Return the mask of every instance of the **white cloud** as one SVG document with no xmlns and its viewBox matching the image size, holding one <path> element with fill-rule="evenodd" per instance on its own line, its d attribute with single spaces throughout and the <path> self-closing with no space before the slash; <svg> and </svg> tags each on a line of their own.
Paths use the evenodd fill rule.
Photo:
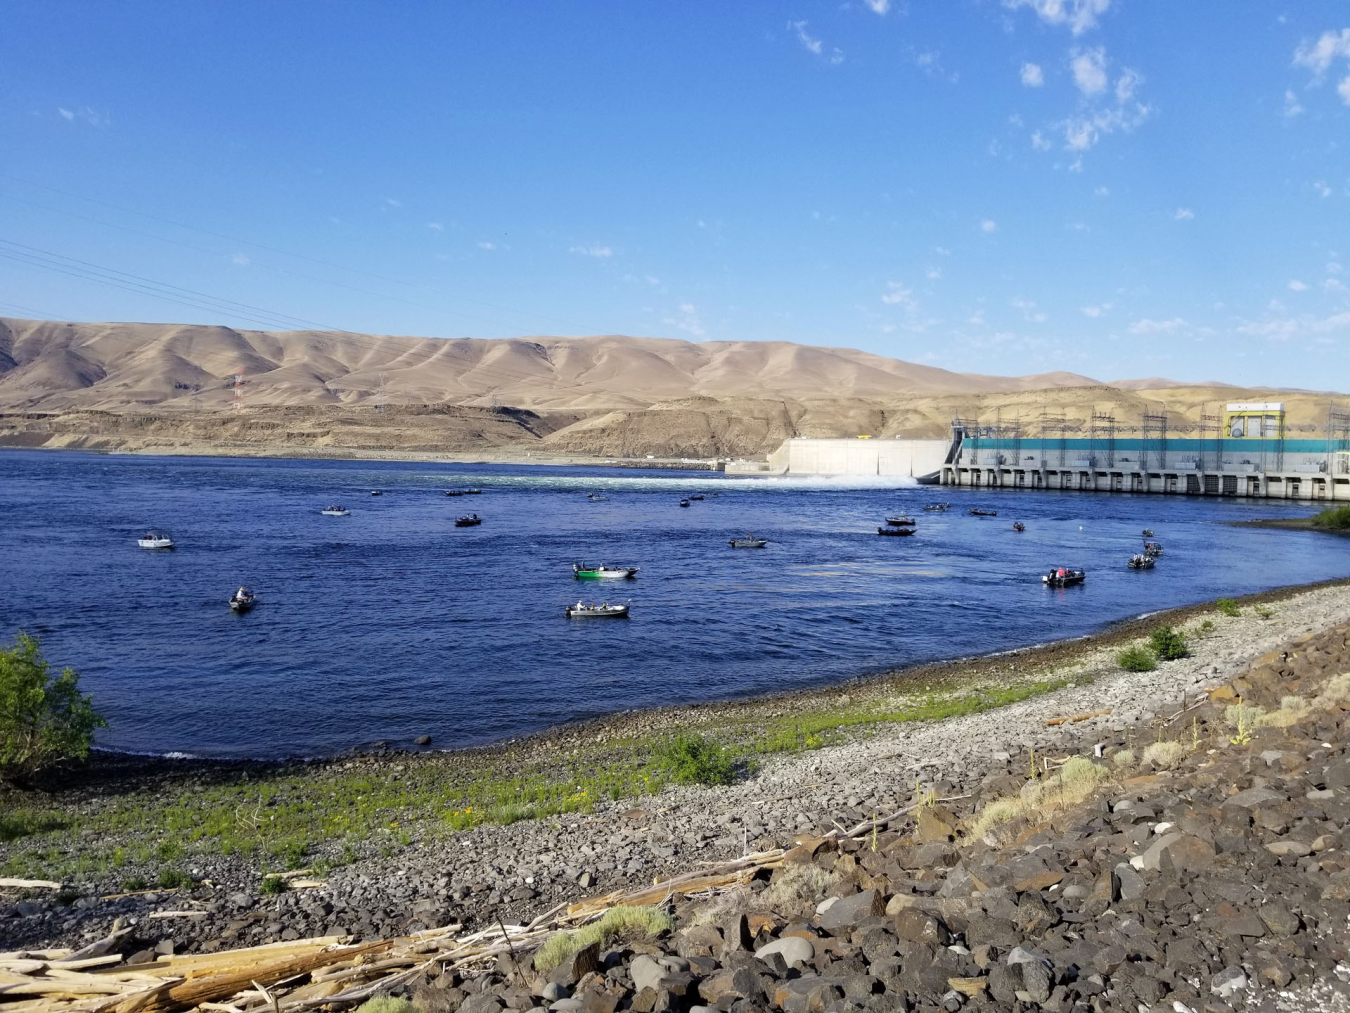
<svg viewBox="0 0 1350 1013">
<path fill-rule="evenodd" d="M 1118 103 L 1124 104 L 1130 101 L 1133 97 L 1136 89 L 1142 81 L 1142 76 L 1132 69 L 1126 68 L 1117 80 L 1113 89 Z"/>
<path fill-rule="evenodd" d="M 75 113 L 71 110 L 58 107 L 58 111 L 59 115 L 68 121 L 73 121 L 75 118 Z"/>
<path fill-rule="evenodd" d="M 1315 81 L 1320 81 L 1337 59 L 1350 61 L 1350 27 L 1339 30 L 1327 30 L 1313 42 L 1304 42 L 1295 50 L 1294 64 L 1305 68 L 1312 72 Z M 1346 75 L 1337 85 L 1337 93 L 1346 105 L 1350 105 L 1350 75 Z"/>
<path fill-rule="evenodd" d="M 1178 316 L 1167 320 L 1156 320 L 1144 318 L 1132 323 L 1127 330 L 1132 334 L 1141 335 L 1164 334 L 1172 334 L 1186 326 L 1186 321 Z"/>
<path fill-rule="evenodd" d="M 1308 290 L 1308 285 L 1301 281 L 1296 279 L 1289 281 L 1287 288 L 1288 287 L 1291 291 L 1302 292 Z"/>
<path fill-rule="evenodd" d="M 1329 277 L 1323 280 L 1322 286 L 1325 291 L 1330 292 L 1342 292 L 1347 290 L 1345 285 L 1336 278 Z"/>
<path fill-rule="evenodd" d="M 443 223 L 437 222 L 428 222 L 426 226 L 428 228 L 437 231 L 444 231 L 445 227 Z"/>
<path fill-rule="evenodd" d="M 1195 216 L 1193 211 L 1188 208 L 1178 208 L 1174 214 L 1174 220 L 1180 221 L 1187 220 L 1192 220 Z"/>
<path fill-rule="evenodd" d="M 866 6 L 877 15 L 883 16 L 890 10 L 890 0 L 865 0 Z"/>
<path fill-rule="evenodd" d="M 1340 274 L 1343 269 L 1342 265 L 1335 260 L 1328 262 L 1325 269 L 1328 274 Z"/>
<path fill-rule="evenodd" d="M 231 258 L 231 262 L 237 265 L 244 266 L 251 263 L 250 258 L 241 253 L 235 253 Z"/>
<path fill-rule="evenodd" d="M 1105 66 L 1106 62 L 1104 47 L 1086 50 L 1076 50 L 1071 59 L 1070 64 L 1075 84 L 1086 97 L 1101 93 L 1106 89 L 1108 82 Z"/>
<path fill-rule="evenodd" d="M 613 249 L 607 246 L 593 245 L 586 246 L 575 246 L 571 247 L 569 252 L 585 256 L 602 259 L 609 258 L 613 256 Z"/>
<path fill-rule="evenodd" d="M 1046 321 L 1047 317 L 1045 313 L 1038 310 L 1036 302 L 1018 297 L 1014 297 L 1011 301 L 1011 305 L 1022 312 L 1025 319 L 1030 322 L 1042 323 Z"/>
<path fill-rule="evenodd" d="M 1024 86 L 1036 88 L 1042 86 L 1044 82 L 1044 77 L 1042 68 L 1036 64 L 1028 62 L 1023 64 L 1020 73 L 1020 78 L 1021 82 Z"/>
<path fill-rule="evenodd" d="M 497 249 L 497 245 L 490 241 L 479 241 L 475 244 L 478 248 L 487 251 L 493 251 Z"/>
<path fill-rule="evenodd" d="M 942 246 L 938 246 L 933 249 L 938 255 L 943 256 L 950 256 L 950 250 Z"/>
<path fill-rule="evenodd" d="M 1319 343 L 1330 343 L 1325 336 L 1332 335 L 1350 335 L 1350 312 L 1341 312 L 1325 318 L 1318 318 L 1307 314 L 1296 317 L 1280 316 L 1271 316 L 1259 321 L 1243 321 L 1236 329 L 1238 333 L 1267 339 L 1273 341 L 1289 341 L 1303 338 Z"/>
<path fill-rule="evenodd" d="M 998 230 L 997 223 L 990 219 L 985 219 L 980 224 L 981 231 L 987 234 L 990 234 Z"/>
<path fill-rule="evenodd" d="M 396 208 L 402 207 L 401 201 L 391 198 L 386 198 L 385 202 L 388 206 Z"/>
<path fill-rule="evenodd" d="M 686 332 L 699 339 L 705 337 L 707 333 L 695 306 L 691 303 L 686 302 L 679 305 L 678 310 L 678 315 L 663 318 L 663 322 Z"/>
<path fill-rule="evenodd" d="M 901 306 L 909 310 L 918 308 L 911 289 L 898 282 L 888 282 L 886 292 L 881 295 L 881 300 L 884 304 Z"/>
<path fill-rule="evenodd" d="M 1103 197 L 1109 196 L 1110 192 L 1109 188 L 1103 185 L 1104 186 L 1099 186 L 1094 189 L 1094 196 Z"/>
<path fill-rule="evenodd" d="M 1004 0 L 1005 6 L 1012 9 L 1030 7 L 1043 22 L 1056 26 L 1068 26 L 1075 37 L 1096 27 L 1097 19 L 1108 10 L 1111 0 Z"/>
<path fill-rule="evenodd" d="M 1050 141 L 1038 130 L 1034 132 L 1031 137 L 1031 143 L 1033 148 L 1037 150 L 1049 150 L 1052 146 Z"/>
<path fill-rule="evenodd" d="M 1286 117 L 1295 117 L 1301 114 L 1304 110 L 1295 93 L 1291 90 L 1286 90 L 1284 97 L 1284 106 L 1283 115 Z"/>
<path fill-rule="evenodd" d="M 1081 308 L 1082 313 L 1090 318 L 1096 319 L 1102 317 L 1113 307 L 1112 303 L 1109 302 L 1098 305 L 1085 306 Z"/>
<path fill-rule="evenodd" d="M 60 107 L 56 110 L 59 116 L 68 122 L 78 121 L 94 127 L 105 127 L 109 125 L 109 120 L 91 107 L 84 106 L 76 109 Z"/>
<path fill-rule="evenodd" d="M 926 277 L 930 280 L 937 280 L 941 278 L 942 272 L 940 268 L 931 268 L 926 273 Z"/>
<path fill-rule="evenodd" d="M 827 53 L 822 39 L 810 35 L 807 30 L 808 22 L 804 20 L 788 22 L 788 27 L 794 31 L 799 41 L 806 50 L 825 60 L 832 65 L 837 65 L 843 62 L 844 56 L 843 51 L 837 47 L 833 47 Z"/>
</svg>

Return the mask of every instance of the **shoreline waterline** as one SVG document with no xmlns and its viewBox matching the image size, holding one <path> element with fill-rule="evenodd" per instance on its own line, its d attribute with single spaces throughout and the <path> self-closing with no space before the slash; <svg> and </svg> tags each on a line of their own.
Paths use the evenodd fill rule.
<svg viewBox="0 0 1350 1013">
<path fill-rule="evenodd" d="M 694 703 L 617 711 L 475 745 L 441 748 L 377 742 L 326 755 L 272 757 L 216 757 L 173 751 L 179 755 L 124 751 L 95 747 L 87 772 L 92 775 L 100 764 L 141 773 L 160 766 L 166 772 L 216 769 L 224 771 L 324 768 L 350 761 L 428 762 L 487 761 L 496 756 L 573 748 L 583 743 L 598 744 L 645 734 L 665 735 L 717 726 L 747 726 L 762 718 L 776 718 L 838 702 L 840 697 L 877 696 L 889 690 L 906 694 L 936 690 L 957 692 L 967 685 L 972 688 L 1009 666 L 1024 662 L 1023 676 L 1072 664 L 1080 656 L 1133 642 L 1160 625 L 1178 625 L 1215 611 L 1214 601 L 1208 600 L 1168 609 L 1146 612 L 1109 623 L 1095 632 L 974 655 L 968 655 L 868 673 L 818 686 Z M 1254 606 L 1287 600 L 1312 591 L 1350 586 L 1350 576 L 1330 580 L 1282 586 L 1232 599 L 1240 606 Z"/>
</svg>

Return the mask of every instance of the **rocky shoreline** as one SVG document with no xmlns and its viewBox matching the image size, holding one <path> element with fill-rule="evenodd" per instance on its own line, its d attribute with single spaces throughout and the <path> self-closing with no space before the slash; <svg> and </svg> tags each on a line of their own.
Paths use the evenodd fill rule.
<svg viewBox="0 0 1350 1013">
<path fill-rule="evenodd" d="M 1169 969 L 1168 950 L 1148 916 L 1150 903 L 1162 904 L 1160 925 L 1215 924 L 1215 949 L 1202 954 L 1210 975 L 1236 968 L 1259 991 L 1262 972 L 1243 952 L 1307 933 L 1307 945 L 1275 954 L 1294 983 L 1332 979 L 1350 906 L 1327 892 L 1338 869 L 1344 786 L 1325 780 L 1346 749 L 1339 711 L 1304 715 L 1306 726 L 1260 727 L 1239 748 L 1223 719 L 1237 692 L 1274 710 L 1290 692 L 1312 698 L 1321 682 L 1350 669 L 1350 593 L 1339 583 L 1268 593 L 1232 618 L 1204 605 L 1037 651 L 1035 659 L 1068 681 L 1062 688 L 995 710 L 932 722 L 876 726 L 837 745 L 766 759 L 754 775 L 726 788 L 680 787 L 644 799 L 597 802 L 589 811 L 447 834 L 415 833 L 407 842 L 319 875 L 296 875 L 297 889 L 262 893 L 255 868 L 230 856 L 192 856 L 192 883 L 161 891 L 120 891 L 106 880 L 75 884 L 58 898 L 42 891 L 0 902 L 0 949 L 81 944 L 105 934 L 117 918 L 136 923 L 136 943 L 145 950 L 205 951 L 322 934 L 369 939 L 454 923 L 469 927 L 527 919 L 561 902 L 651 883 L 698 865 L 813 839 L 927 798 L 967 796 L 931 812 L 951 829 L 944 840 L 918 840 L 912 821 L 880 828 L 875 852 L 849 841 L 808 860 L 845 900 L 878 889 L 884 910 L 873 914 L 871 901 L 849 901 L 867 911 L 840 936 L 809 911 L 770 911 L 749 940 L 764 945 L 788 937 L 798 924 L 830 940 L 793 972 L 788 960 L 775 982 L 827 977 L 833 963 L 852 959 L 849 972 L 870 978 L 867 996 L 910 996 L 905 1002 L 981 1003 L 1032 975 L 1036 989 L 1014 988 L 1048 1009 L 1134 1009 L 1176 994 L 1195 1011 L 1220 1000 Z M 968 826 L 990 799 L 1029 782 L 1034 763 L 1100 753 L 1111 779 L 1101 795 L 1065 827 L 1056 824 L 995 847 Z M 1108 857 L 1166 838 L 1168 822 L 1209 843 L 1222 887 L 1207 885 L 1200 903 L 1193 888 L 1184 917 L 1167 912 L 1170 894 L 1148 896 L 1149 869 L 1139 870 L 1144 893 L 1127 899 L 1118 884 L 1135 882 Z M 1101 979 L 1074 992 L 1064 956 L 1047 943 L 1047 931 L 1095 927 L 1110 912 L 1117 935 L 1136 912 L 1155 946 L 1083 977 Z M 1286 875 L 1304 877 L 1279 891 L 1298 898 L 1298 928 L 1283 936 L 1272 929 L 1223 941 L 1217 904 L 1254 909 L 1260 899 L 1246 884 Z M 999 883 L 969 886 L 977 863 L 998 865 L 1051 849 L 1061 878 L 1030 890 L 1007 890 L 997 911 L 969 908 L 968 898 L 998 889 Z M 1189 630 L 1192 655 L 1143 673 L 1123 673 L 1115 663 L 1115 651 L 1164 619 Z M 1265 816 L 1261 804 L 1247 808 L 1242 848 L 1220 848 L 1230 785 L 1246 790 L 1274 784 L 1284 816 Z M 1173 769 L 1109 764 L 1112 754 L 1145 749 L 1163 738 L 1193 745 Z M 859 695 L 859 686 L 729 705 L 744 717 Z M 1058 999 L 1040 995 L 1039 971 L 990 971 L 1016 945 L 1047 959 Z M 916 928 L 928 957 L 908 962 L 894 923 L 911 907 L 941 926 Z M 606 994 L 627 990 L 611 1009 L 638 997 L 631 948 L 601 976 Z M 985 986 L 958 1001 L 915 968 L 926 962 L 950 971 L 949 978 L 985 978 Z M 618 732 L 631 714 L 564 731 L 548 742 L 553 750 Z M 868 951 L 866 932 L 884 929 L 896 938 L 894 986 Z M 503 981 L 440 982 L 447 1010 L 478 992 L 505 996 Z M 845 984 L 813 982 L 803 1010 L 862 998 L 855 980 L 854 999 Z M 673 910 L 682 933 L 655 948 L 694 965 L 679 949 L 701 910 L 680 901 Z M 744 970 L 717 962 L 730 938 L 724 930 L 716 947 L 707 932 L 699 946 L 714 963 L 699 980 Z M 1010 672 L 1032 660 L 1016 654 L 953 664 L 951 680 L 973 664 Z M 1021 935 L 1015 945 L 1007 932 L 974 942 L 989 919 L 1011 923 Z M 690 980 L 686 996 L 663 999 L 672 1010 L 711 998 Z M 395 766 L 420 761 L 418 756 L 342 760 Z M 81 787 L 81 804 L 96 805 L 107 783 Z M 739 894 L 746 903 L 774 886 L 762 877 Z M 1021 926 L 1023 902 L 1052 921 Z M 1159 987 L 1151 992 L 1131 970 L 1142 961 Z M 1297 836 L 1287 856 L 1264 848 L 1264 844 Z M 1093 1003 L 1127 985 L 1132 1002 Z M 1158 721 L 1159 713 L 1195 721 L 1191 729 Z M 884 695 L 900 684 L 878 679 L 866 691 Z M 926 898 L 963 900 L 964 908 L 918 903 Z M 872 999 L 850 1008 L 908 1008 Z M 769 986 L 759 983 L 756 1002 L 769 1009 Z M 579 977 L 553 991 L 587 991 Z M 1085 716 L 1085 720 L 1046 724 L 1058 718 Z M 1212 826 L 1194 822 L 1213 810 Z M 1304 880 L 1322 884 L 1313 898 Z M 1266 989 L 1284 975 L 1271 971 Z M 777 1008 L 800 1002 L 785 995 Z"/>
</svg>

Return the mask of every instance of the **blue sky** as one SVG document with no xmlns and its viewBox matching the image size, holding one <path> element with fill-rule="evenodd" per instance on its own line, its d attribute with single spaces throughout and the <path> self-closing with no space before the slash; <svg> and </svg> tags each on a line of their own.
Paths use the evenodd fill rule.
<svg viewBox="0 0 1350 1013">
<path fill-rule="evenodd" d="M 705 340 L 772 339 L 852 347 L 969 372 L 1018 373 L 1064 368 L 1107 379 L 1140 376 L 1345 389 L 1350 327 L 1350 17 L 1344 2 L 1189 0 L 883 0 L 674 3 L 37 2 L 8 0 L 0 19 L 0 314 L 86 320 L 188 321 L 272 328 L 313 324 L 366 332 L 448 336 L 627 333 Z"/>
</svg>

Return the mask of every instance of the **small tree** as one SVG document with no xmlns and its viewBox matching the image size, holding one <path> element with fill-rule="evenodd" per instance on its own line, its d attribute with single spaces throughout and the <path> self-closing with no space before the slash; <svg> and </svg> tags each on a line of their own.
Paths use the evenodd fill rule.
<svg viewBox="0 0 1350 1013">
<path fill-rule="evenodd" d="M 55 677 L 36 639 L 20 632 L 12 646 L 0 650 L 0 780 L 22 780 L 62 760 L 87 758 L 95 728 L 106 727 L 106 722 L 93 708 L 91 696 L 79 693 L 77 673 L 68 667 Z"/>
</svg>

